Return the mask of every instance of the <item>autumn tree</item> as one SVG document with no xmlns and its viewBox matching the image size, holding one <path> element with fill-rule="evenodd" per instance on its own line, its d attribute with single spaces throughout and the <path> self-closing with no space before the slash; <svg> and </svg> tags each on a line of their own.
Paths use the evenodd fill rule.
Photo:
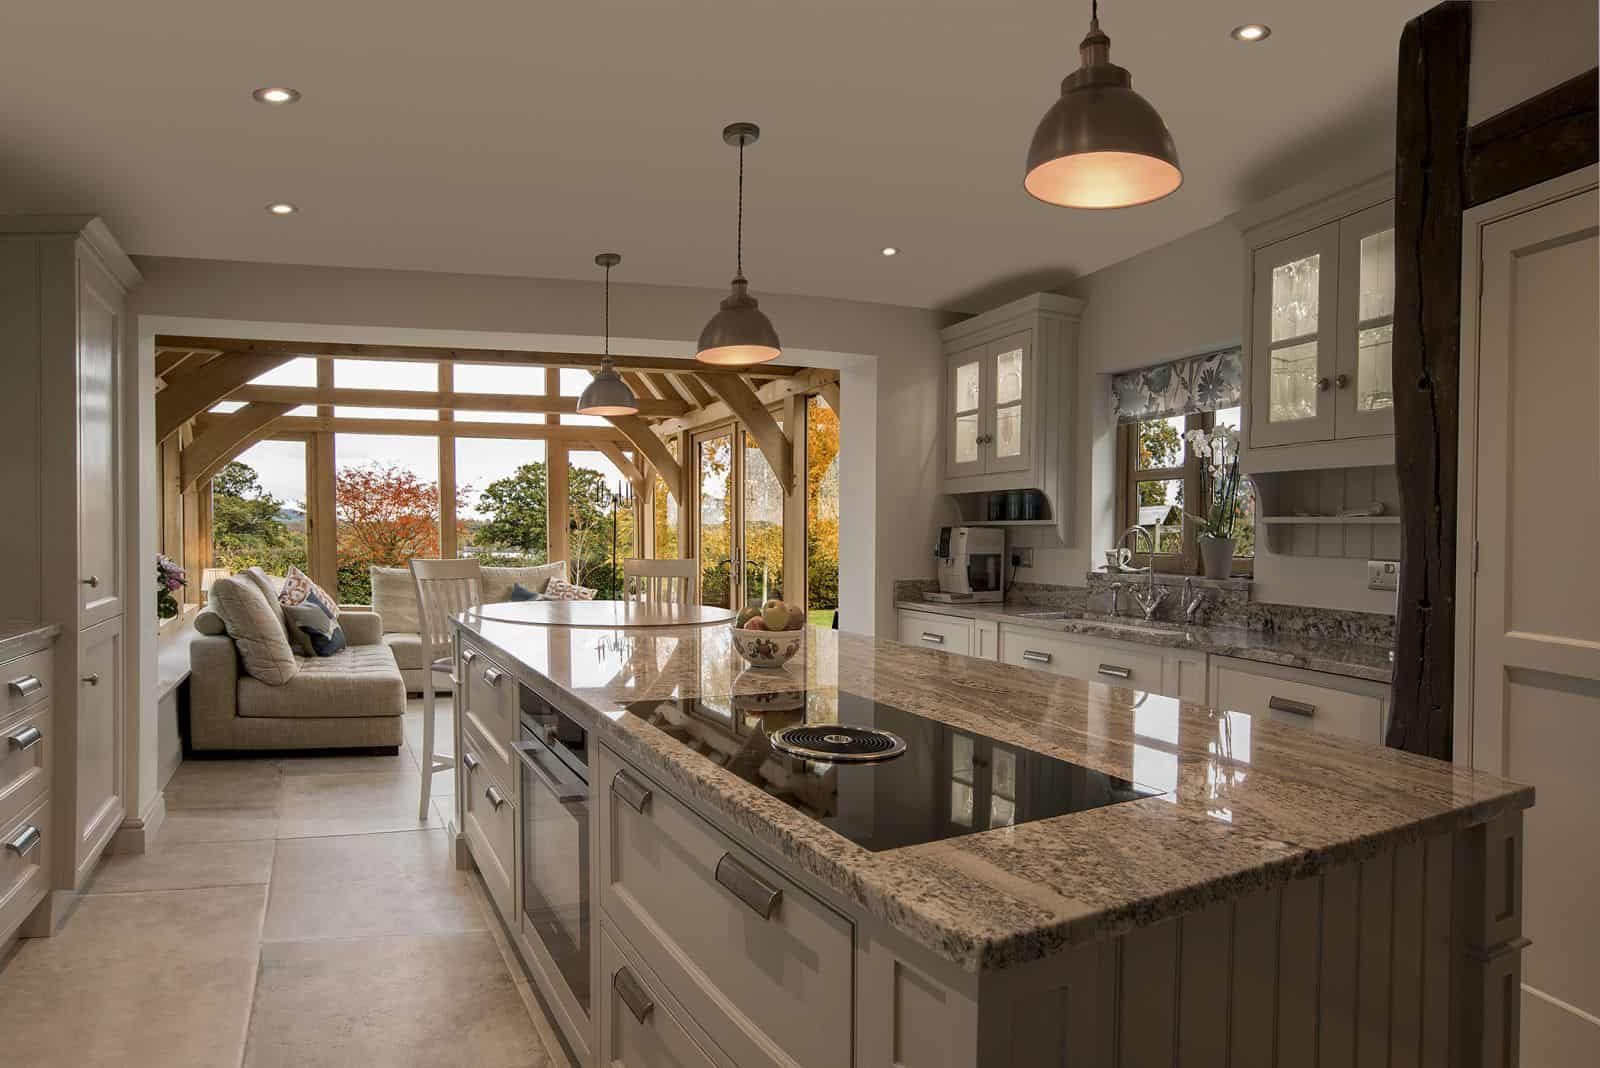
<svg viewBox="0 0 1600 1068">
<path fill-rule="evenodd" d="M 335 498 L 340 601 L 363 602 L 371 599 L 369 566 L 405 567 L 412 557 L 438 557 L 440 550 L 440 512 L 437 482 L 425 481 L 408 469 L 375 461 L 341 468 L 336 475 Z M 457 510 L 461 508 L 467 486 L 457 488 Z"/>
</svg>

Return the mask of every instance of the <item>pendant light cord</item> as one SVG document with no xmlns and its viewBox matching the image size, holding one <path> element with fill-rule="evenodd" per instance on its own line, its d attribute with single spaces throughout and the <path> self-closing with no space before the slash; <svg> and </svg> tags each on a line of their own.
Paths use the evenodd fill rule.
<svg viewBox="0 0 1600 1068">
<path fill-rule="evenodd" d="M 603 326 L 604 332 L 604 348 L 603 359 L 609 363 L 610 358 L 609 351 L 609 283 L 610 265 L 606 265 L 605 270 Z"/>
<path fill-rule="evenodd" d="M 743 279 L 742 264 L 742 207 L 744 176 L 744 154 L 745 142 L 742 136 L 739 141 L 738 150 L 739 161 L 738 166 L 738 185 L 736 237 L 736 276 Z"/>
</svg>

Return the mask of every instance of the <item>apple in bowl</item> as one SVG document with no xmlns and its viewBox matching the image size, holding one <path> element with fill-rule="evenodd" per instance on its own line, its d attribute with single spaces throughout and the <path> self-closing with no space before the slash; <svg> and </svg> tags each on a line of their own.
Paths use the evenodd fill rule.
<svg viewBox="0 0 1600 1068">
<path fill-rule="evenodd" d="M 740 655 L 754 667 L 774 668 L 782 666 L 797 653 L 803 644 L 806 615 L 803 607 L 772 599 L 759 606 L 748 606 L 740 612 L 732 629 L 734 644 Z"/>
</svg>

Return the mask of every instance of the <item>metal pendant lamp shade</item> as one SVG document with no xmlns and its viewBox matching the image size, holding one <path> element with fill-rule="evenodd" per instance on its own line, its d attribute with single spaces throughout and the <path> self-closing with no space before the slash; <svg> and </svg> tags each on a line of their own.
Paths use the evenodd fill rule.
<svg viewBox="0 0 1600 1068">
<path fill-rule="evenodd" d="M 1036 127 L 1028 154 L 1024 188 L 1035 198 L 1054 205 L 1091 209 L 1127 207 L 1153 202 L 1179 189 L 1183 179 L 1173 138 L 1155 107 L 1132 89 L 1130 72 L 1109 62 L 1109 37 L 1099 29 L 1096 3 L 1089 32 L 1080 45 L 1081 67 L 1063 80 L 1062 94 Z"/>
<path fill-rule="evenodd" d="M 736 274 L 732 282 L 730 295 L 721 301 L 719 310 L 701 331 L 695 359 L 705 363 L 724 366 L 751 366 L 777 359 L 781 353 L 781 345 L 775 328 L 748 291 L 748 282 L 742 272 L 742 208 L 744 147 L 758 140 L 760 129 L 752 123 L 733 123 L 723 130 L 723 140 L 739 149 L 739 202 L 736 247 Z"/>
<path fill-rule="evenodd" d="M 609 355 L 609 270 L 620 262 L 621 256 L 615 253 L 601 253 L 594 258 L 596 263 L 606 270 L 605 295 L 605 354 L 600 368 L 579 398 L 577 410 L 580 414 L 595 416 L 617 416 L 632 415 L 638 412 L 637 398 L 615 369 Z"/>
</svg>

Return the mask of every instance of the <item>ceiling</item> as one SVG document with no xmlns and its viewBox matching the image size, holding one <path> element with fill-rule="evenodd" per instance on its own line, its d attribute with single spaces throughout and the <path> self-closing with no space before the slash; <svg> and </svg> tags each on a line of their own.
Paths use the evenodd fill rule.
<svg viewBox="0 0 1600 1068">
<path fill-rule="evenodd" d="M 1102 214 L 1042 206 L 1021 191 L 1022 162 L 1032 128 L 1076 63 L 1089 3 L 1033 0 L 589 0 L 561 4 L 471 0 L 415 6 L 368 0 L 280 0 L 243 6 L 191 0 L 9 4 L 0 45 L 0 211 L 97 211 L 133 254 L 553 277 L 596 278 L 595 251 L 621 250 L 620 281 L 723 287 L 732 273 L 736 153 L 718 135 L 727 121 L 758 121 L 765 135 L 747 154 L 746 267 L 753 289 L 972 311 L 995 293 L 1056 285 L 1216 221 L 1236 209 L 1393 138 L 1394 77 L 1399 31 L 1423 0 L 1103 0 L 1101 15 L 1113 55 L 1169 122 L 1187 175 L 1180 192 L 1154 205 Z M 273 108 L 252 102 L 250 90 L 269 84 L 299 88 L 303 101 Z M 1247 20 L 1270 23 L 1273 36 L 1257 46 L 1233 42 L 1228 29 Z M 300 213 L 279 219 L 263 209 L 277 199 L 297 203 Z"/>
</svg>

